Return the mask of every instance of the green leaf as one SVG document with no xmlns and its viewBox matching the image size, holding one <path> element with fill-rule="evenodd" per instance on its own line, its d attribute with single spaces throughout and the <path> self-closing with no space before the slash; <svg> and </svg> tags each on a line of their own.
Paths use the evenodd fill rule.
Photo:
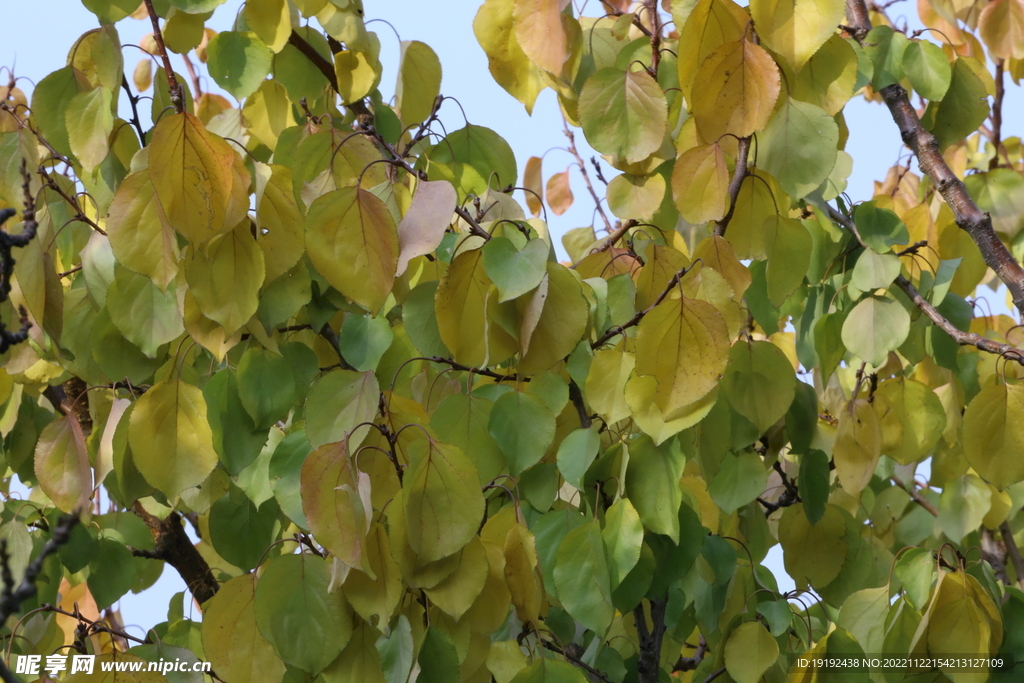
<svg viewBox="0 0 1024 683">
<path fill-rule="evenodd" d="M 309 525 L 302 508 L 302 502 L 300 492 L 302 464 L 312 449 L 306 438 L 305 431 L 300 429 L 289 434 L 278 444 L 274 451 L 269 464 L 268 473 L 273 493 L 283 513 L 300 528 L 309 529 Z"/>
<path fill-rule="evenodd" d="M 822 0 L 754 0 L 750 5 L 751 14 L 758 28 L 758 34 L 769 48 L 780 55 L 794 71 L 798 71 L 835 32 L 836 27 L 844 17 L 843 6 L 839 3 Z"/>
<path fill-rule="evenodd" d="M 533 394 L 517 391 L 504 394 L 496 400 L 490 414 L 488 430 L 503 452 L 510 471 L 513 475 L 517 476 L 537 463 L 551 445 L 555 436 L 555 417 L 541 398 Z M 523 429 L 524 425 L 530 425 L 529 429 Z"/>
<path fill-rule="evenodd" d="M 403 500 L 409 544 L 423 562 L 432 562 L 457 552 L 475 535 L 484 512 L 484 502 L 475 469 L 471 461 L 457 447 L 432 441 L 416 440 L 409 448 L 410 465 L 403 480 Z"/>
<path fill-rule="evenodd" d="M 909 39 L 902 33 L 894 31 L 890 26 L 877 26 L 870 31 L 864 40 L 864 48 L 874 65 L 872 85 L 876 91 L 898 82 L 905 77 L 903 63 L 904 53 L 910 43 Z"/>
<path fill-rule="evenodd" d="M 89 503 L 93 487 L 92 475 L 86 441 L 80 425 L 74 414 L 69 414 L 46 425 L 40 434 L 35 449 L 34 472 L 41 489 L 58 508 L 66 513 L 83 512 Z"/>
<path fill-rule="evenodd" d="M 772 305 L 777 308 L 782 306 L 790 295 L 802 284 L 810 262 L 813 247 L 811 236 L 800 221 L 772 213 L 765 220 L 763 226 L 763 247 L 768 260 L 766 273 L 768 297 Z"/>
<path fill-rule="evenodd" d="M 830 473 L 829 458 L 822 450 L 812 449 L 801 455 L 798 483 L 798 488 L 806 518 L 812 525 L 817 523 L 822 517 L 825 511 L 830 489 Z"/>
<path fill-rule="evenodd" d="M 629 459 L 626 474 L 626 491 L 646 528 L 656 533 L 663 534 L 671 538 L 673 542 L 680 543 L 679 510 L 683 499 L 679 483 L 685 463 L 685 456 L 672 440 L 656 447 L 648 436 L 644 435 L 629 444 Z"/>
<path fill-rule="evenodd" d="M 170 498 L 175 497 L 185 489 L 202 484 L 218 463 L 211 430 L 207 417 L 207 406 L 201 391 L 196 387 L 178 380 L 170 380 L 153 385 L 136 403 L 131 414 L 128 434 L 135 465 L 148 482 Z"/>
<path fill-rule="evenodd" d="M 981 477 L 999 489 L 1003 489 L 1012 484 L 1024 480 L 1024 460 L 1019 457 L 1024 444 L 1024 385 L 1010 384 L 993 384 L 981 390 L 971 401 L 963 416 L 963 449 L 968 461 Z"/>
<path fill-rule="evenodd" d="M 295 402 L 295 385 L 290 366 L 284 357 L 265 348 L 253 346 L 246 351 L 239 362 L 237 373 L 238 390 L 241 402 L 257 427 L 261 429 L 266 429 L 285 418 Z"/>
<path fill-rule="evenodd" d="M 611 600 L 611 581 L 604 542 L 597 520 L 592 521 L 568 532 L 559 547 L 554 569 L 554 580 L 560 601 L 572 617 L 585 627 L 603 636 L 616 613 Z"/>
<path fill-rule="evenodd" d="M 621 498 L 609 507 L 606 514 L 604 527 L 601 532 L 607 556 L 607 562 L 612 591 L 616 589 L 640 560 L 643 538 L 643 527 L 637 511 L 628 499 Z"/>
<path fill-rule="evenodd" d="M 259 306 L 259 291 L 264 281 L 265 269 L 263 252 L 252 235 L 250 221 L 246 220 L 231 231 L 208 242 L 202 250 L 192 248 L 184 264 L 185 278 L 200 310 L 204 316 L 222 325 L 226 335 L 232 335 L 252 318 Z"/>
<path fill-rule="evenodd" d="M 510 683 L 585 683 L 586 679 L 580 669 L 564 661 L 536 657 L 533 663 L 521 670 L 511 679 Z"/>
<path fill-rule="evenodd" d="M 820 186 L 829 176 L 836 162 L 839 131 L 835 120 L 818 106 L 789 98 L 776 111 L 763 133 L 759 135 L 762 147 L 759 153 L 759 162 L 767 172 L 777 179 L 783 190 L 794 199 L 802 198 Z"/>
<path fill-rule="evenodd" d="M 866 245 L 879 254 L 886 254 L 891 252 L 890 246 L 898 244 L 907 244 L 910 240 L 908 229 L 892 210 L 877 207 L 873 200 L 856 205 L 853 216 L 860 234 Z"/>
<path fill-rule="evenodd" d="M 340 653 L 351 637 L 353 628 L 351 615 L 340 590 L 333 593 L 328 591 L 331 573 L 327 560 L 308 554 L 280 556 L 268 562 L 256 586 L 254 605 L 256 621 L 260 634 L 272 644 L 277 655 L 288 664 L 314 675 L 326 668 Z"/>
<path fill-rule="evenodd" d="M 239 496 L 240 501 L 233 500 L 231 495 L 225 495 L 215 502 L 209 511 L 209 526 L 210 540 L 221 557 L 244 571 L 253 569 L 279 532 L 281 527 L 278 507 L 274 501 L 269 501 L 258 508 L 244 495 Z"/>
<path fill-rule="evenodd" d="M 775 662 L 779 655 L 779 649 L 776 641 L 759 621 L 749 621 L 742 624 L 732 631 L 725 645 L 724 660 L 729 675 L 738 683 L 757 683 L 761 677 Z"/>
<path fill-rule="evenodd" d="M 990 214 L 994 229 L 1012 239 L 1017 236 L 1024 225 L 1024 202 L 1021 198 L 1024 193 L 1024 177 L 1009 168 L 998 168 L 987 172 L 971 174 L 964 179 L 965 186 L 980 208 Z"/>
<path fill-rule="evenodd" d="M 848 350 L 863 360 L 876 367 L 882 365 L 890 351 L 897 349 L 906 339 L 910 330 L 910 316 L 899 302 L 891 298 L 867 296 L 851 310 L 842 326 L 842 341 Z"/>
<path fill-rule="evenodd" d="M 459 679 L 459 661 L 455 647 L 446 633 L 437 627 L 429 627 L 424 635 L 417 660 L 420 668 L 420 673 L 416 680 L 425 683 L 447 683 Z"/>
<path fill-rule="evenodd" d="M 414 659 L 414 642 L 410 623 L 406 615 L 399 615 L 388 636 L 382 635 L 377 641 L 376 646 L 380 655 L 382 671 L 387 683 L 406 683 L 410 674 Z"/>
<path fill-rule="evenodd" d="M 901 263 L 898 257 L 892 252 L 880 253 L 868 248 L 860 254 L 853 269 L 850 282 L 852 286 L 861 291 L 871 292 L 877 289 L 888 288 L 900 273 Z"/>
<path fill-rule="evenodd" d="M 105 609 L 115 603 L 132 588 L 136 578 L 134 559 L 124 542 L 113 536 L 120 536 L 115 532 L 104 532 L 112 534 L 102 536 L 98 541 L 89 568 L 88 586 L 98 609 Z"/>
<path fill-rule="evenodd" d="M 498 301 L 503 302 L 515 299 L 538 286 L 546 273 L 547 258 L 550 246 L 541 239 L 531 240 L 519 251 L 509 238 L 497 237 L 487 242 L 483 248 L 484 270 L 497 288 L 499 293 Z"/>
<path fill-rule="evenodd" d="M 141 349 L 148 358 L 156 358 L 159 347 L 175 339 L 184 332 L 183 320 L 177 304 L 177 298 L 173 287 L 162 293 L 155 283 L 145 276 L 134 273 L 118 266 L 115 270 L 115 277 L 107 292 L 107 306 L 112 320 L 124 337 Z"/>
<path fill-rule="evenodd" d="M 491 400 L 469 394 L 455 394 L 445 398 L 437 407 L 431 416 L 430 426 L 442 441 L 456 446 L 472 459 L 479 475 L 481 486 L 489 483 L 505 469 L 505 458 L 498 444 L 488 431 L 489 418 L 494 404 Z"/>
<path fill-rule="evenodd" d="M 580 121 L 588 142 L 599 152 L 624 158 L 627 163 L 642 161 L 660 148 L 667 129 L 667 105 L 664 92 L 646 70 L 626 71 L 611 67 L 596 72 L 587 79 L 580 94 L 579 105 Z"/>
<path fill-rule="evenodd" d="M 394 335 L 391 325 L 387 318 L 367 315 L 350 315 L 346 317 L 339 336 L 339 346 L 346 361 L 357 371 L 371 371 L 376 369 L 381 359 L 391 345 Z"/>
<path fill-rule="evenodd" d="M 756 341 L 745 344 L 739 343 L 732 345 L 729 354 L 729 363 L 722 381 L 722 386 L 732 407 L 756 426 L 760 432 L 764 432 L 786 414 L 794 399 L 797 380 L 793 368 L 785 354 L 776 345 L 766 341 Z"/>
<path fill-rule="evenodd" d="M 881 651 L 886 629 L 886 621 L 889 611 L 889 586 L 881 586 L 876 588 L 867 588 L 854 592 L 844 601 L 836 621 L 837 625 L 849 632 L 866 652 Z"/>
<path fill-rule="evenodd" d="M 746 451 L 735 455 L 727 454 L 723 460 L 720 469 L 708 487 L 708 491 L 715 503 L 727 514 L 731 514 L 736 510 L 753 501 L 764 492 L 767 481 L 767 473 L 759 455 L 750 451 Z"/>
<path fill-rule="evenodd" d="M 379 403 L 380 391 L 376 377 L 372 372 L 357 372 L 337 368 L 325 374 L 315 381 L 306 400 L 306 429 L 309 442 L 314 447 L 336 442 L 346 438 L 354 445 L 361 443 L 369 427 L 355 428 L 360 424 L 371 420 L 376 415 Z"/>
<path fill-rule="evenodd" d="M 482 196 L 489 187 L 501 188 L 515 184 L 518 175 L 515 156 L 509 144 L 494 131 L 486 127 L 469 124 L 467 126 L 449 134 L 435 145 L 430 154 L 430 161 L 448 165 L 455 163 L 465 164 L 473 168 L 484 181 L 482 185 L 476 188 L 475 193 Z"/>
<path fill-rule="evenodd" d="M 921 120 L 925 127 L 936 136 L 940 151 L 944 150 L 951 145 L 958 142 L 977 129 L 989 115 L 988 94 L 984 83 L 966 62 L 966 58 L 959 58 L 953 64 L 950 85 L 941 102 L 930 102 Z"/>
<path fill-rule="evenodd" d="M 259 454 L 267 440 L 268 432 L 266 428 L 259 430 L 241 402 L 235 370 L 225 369 L 212 376 L 203 389 L 203 394 L 207 404 L 207 415 L 213 435 L 214 446 L 229 474 L 236 475 L 251 463 Z"/>
<path fill-rule="evenodd" d="M 583 478 L 592 463 L 597 456 L 600 448 L 600 434 L 596 428 L 582 428 L 575 430 L 565 437 L 559 446 L 557 454 L 558 469 L 567 482 L 579 489 L 583 489 Z"/>
<path fill-rule="evenodd" d="M 927 41 L 913 40 L 906 48 L 903 55 L 903 66 L 913 88 L 923 98 L 932 101 L 939 101 L 943 99 L 950 85 L 952 76 L 952 68 L 945 53 L 939 46 Z"/>
<path fill-rule="evenodd" d="M 845 561 L 848 544 L 844 539 L 847 531 L 846 522 L 840 509 L 834 505 L 828 505 L 821 519 L 812 524 L 805 515 L 802 506 L 791 506 L 785 509 L 779 525 L 779 540 L 783 548 L 786 571 L 792 576 L 798 588 L 809 584 L 815 587 L 821 587 L 830 583 L 839 573 Z"/>
<path fill-rule="evenodd" d="M 792 625 L 793 617 L 793 612 L 787 600 L 783 599 L 782 600 L 768 601 L 762 602 L 757 605 L 757 612 L 764 617 L 767 622 L 769 632 L 775 637 L 779 637 L 788 631 Z"/>
<path fill-rule="evenodd" d="M 243 99 L 254 93 L 270 72 L 273 60 L 273 52 L 253 32 L 223 31 L 216 34 L 207 47 L 208 59 L 207 63 L 210 75 L 218 85 L 239 100 Z"/>
<path fill-rule="evenodd" d="M 928 599 L 930 595 L 936 572 L 936 565 L 932 552 L 925 548 L 911 548 L 905 552 L 901 554 L 895 565 L 894 570 L 896 576 L 902 585 L 907 600 L 918 610 L 924 610 Z"/>
</svg>

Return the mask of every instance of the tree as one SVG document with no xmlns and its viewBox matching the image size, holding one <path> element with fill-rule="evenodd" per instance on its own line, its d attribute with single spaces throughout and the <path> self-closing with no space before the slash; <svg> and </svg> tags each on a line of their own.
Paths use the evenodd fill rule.
<svg viewBox="0 0 1024 683">
<path fill-rule="evenodd" d="M 501 135 L 480 123 L 441 127 L 440 61 L 424 42 L 404 41 L 394 101 L 381 98 L 380 44 L 358 0 L 248 0 L 230 32 L 204 29 L 218 0 L 92 0 L 99 23 L 70 48 L 68 65 L 35 84 L 30 103 L 13 75 L 0 100 L 0 320 L 0 328 L 3 467 L 32 489 L 31 500 L 4 503 L 0 540 L 6 646 L 13 655 L 83 652 L 111 660 L 206 660 L 224 683 L 508 681 L 828 681 L 834 675 L 795 658 L 883 654 L 939 657 L 938 671 L 907 669 L 921 681 L 985 680 L 990 664 L 966 668 L 946 656 L 1024 658 L 1024 459 L 1022 327 L 1009 315 L 977 314 L 970 298 L 981 284 L 1004 285 L 1018 314 L 1024 310 L 1024 161 L 1020 140 L 1002 134 L 1006 79 L 1024 76 L 1021 0 L 918 4 L 927 32 L 896 29 L 881 7 L 858 0 L 603 2 L 586 16 L 559 0 L 485 0 L 473 24 L 495 80 L 529 110 L 543 88 L 555 90 L 598 223 L 563 234 L 571 262 L 558 263 L 547 219 L 571 202 L 565 173 L 544 180 L 539 157 L 521 169 Z M 851 165 L 843 109 L 855 95 L 883 102 L 919 167 L 895 166 L 869 199 L 843 195 Z M 183 577 L 203 616 L 193 620 L 179 601 L 144 639 L 125 632 L 112 604 L 152 585 L 166 564 Z M 153 25 L 129 82 L 115 24 L 130 16 Z M 797 590 L 782 593 L 764 558 L 777 543 Z M 589 172 L 573 141 L 579 130 L 607 163 Z M 212 81 L 243 104 L 200 89 L 203 64 Z M 873 668 L 870 680 L 900 680 L 904 670 Z M 152 87 L 152 121 L 143 121 L 140 99 Z"/>
</svg>

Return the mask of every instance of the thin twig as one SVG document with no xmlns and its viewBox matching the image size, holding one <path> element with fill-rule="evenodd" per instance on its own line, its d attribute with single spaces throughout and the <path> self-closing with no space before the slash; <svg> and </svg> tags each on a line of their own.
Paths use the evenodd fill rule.
<svg viewBox="0 0 1024 683">
<path fill-rule="evenodd" d="M 999 528 L 1008 555 L 1014 567 L 1016 574 L 1018 587 L 1024 587 L 1024 558 L 1014 538 L 1013 532 L 1009 525 L 1008 521 L 1004 521 Z"/>
<path fill-rule="evenodd" d="M 897 476 L 893 475 L 891 478 L 894 483 L 908 493 L 912 499 L 933 516 L 938 517 L 938 511 L 936 507 L 919 493 L 915 486 L 906 484 Z"/>
<path fill-rule="evenodd" d="M 670 291 L 678 284 L 681 279 L 693 266 L 692 264 L 677 271 L 657 298 L 650 306 L 638 312 L 626 322 L 621 325 L 611 327 L 595 341 L 591 345 L 592 349 L 597 349 L 614 337 L 622 333 L 627 329 L 639 324 L 644 317 L 664 300 Z"/>
<path fill-rule="evenodd" d="M 994 157 L 990 160 L 989 169 L 992 170 L 998 168 L 1000 151 L 1006 152 L 1002 149 L 1001 131 L 1003 120 L 1002 109 L 1005 92 L 1005 86 L 1004 79 L 1005 71 L 1003 59 L 997 59 L 994 78 L 996 89 L 996 93 L 993 102 L 991 117 L 992 125 L 992 137 L 991 141 L 994 151 Z"/>
<path fill-rule="evenodd" d="M 585 162 L 579 154 L 575 144 L 575 137 L 564 118 L 563 119 L 564 133 L 569 142 L 568 146 L 568 150 L 576 161 L 586 186 L 596 205 L 596 208 L 604 223 L 607 232 L 612 232 L 612 225 L 606 214 L 602 205 L 602 201 L 600 197 L 597 193 L 591 181 L 587 171 Z"/>
<path fill-rule="evenodd" d="M 132 118 L 130 122 L 135 128 L 139 135 L 140 144 L 145 145 L 145 133 L 142 128 L 141 121 L 138 111 L 137 106 L 140 98 L 132 93 L 128 82 L 126 76 L 122 73 L 122 87 L 128 96 L 132 111 Z"/>
<path fill-rule="evenodd" d="M 585 663 L 578 657 L 564 650 L 556 644 L 548 640 L 541 638 L 540 641 L 545 648 L 563 656 L 570 663 L 584 670 L 592 677 L 604 683 L 612 683 L 612 680 L 603 672 Z"/>
<path fill-rule="evenodd" d="M 165 47 L 161 30 L 159 24 L 159 18 L 151 0 L 143 0 L 153 27 L 153 34 L 159 55 L 162 59 L 168 83 L 170 100 L 177 114 L 184 113 L 185 100 L 182 86 L 178 83 L 170 62 L 169 56 Z"/>
</svg>

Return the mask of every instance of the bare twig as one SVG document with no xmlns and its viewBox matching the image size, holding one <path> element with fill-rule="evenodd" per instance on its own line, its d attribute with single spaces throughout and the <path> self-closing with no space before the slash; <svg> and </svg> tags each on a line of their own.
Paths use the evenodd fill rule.
<svg viewBox="0 0 1024 683">
<path fill-rule="evenodd" d="M 899 477 L 894 475 L 891 478 L 894 483 L 908 493 L 912 499 L 933 516 L 938 517 L 938 510 L 934 505 L 920 494 L 915 486 L 904 483 Z"/>
<path fill-rule="evenodd" d="M 721 220 L 716 223 L 714 231 L 716 235 L 723 236 L 734 213 L 737 199 L 744 180 L 748 174 L 748 157 L 751 144 L 751 137 L 739 138 L 736 166 L 729 187 L 730 204 L 727 214 Z"/>
<path fill-rule="evenodd" d="M 585 162 L 580 155 L 576 147 L 574 134 L 569 127 L 567 122 L 563 119 L 564 133 L 568 140 L 568 150 L 576 160 L 578 166 L 586 186 L 594 201 L 598 212 L 604 222 L 606 231 L 612 232 L 612 228 L 611 223 L 606 214 L 603 207 L 601 198 L 597 193 L 591 181 L 587 171 Z"/>
<path fill-rule="evenodd" d="M 185 100 L 182 86 L 178 83 L 170 62 L 169 56 L 165 47 L 161 30 L 159 24 L 159 18 L 151 0 L 143 0 L 153 27 L 153 34 L 159 55 L 162 59 L 168 84 L 170 99 L 176 113 L 180 114 L 184 112 Z"/>
<path fill-rule="evenodd" d="M 343 369 L 350 370 L 355 369 L 344 357 L 340 347 L 340 340 L 337 334 L 334 332 L 329 323 L 323 326 L 319 332 L 320 336 L 324 338 L 328 342 L 339 357 L 339 364 Z"/>
<path fill-rule="evenodd" d="M 996 87 L 996 92 L 993 102 L 991 117 L 992 127 L 992 136 L 991 141 L 994 151 L 994 156 L 990 161 L 989 170 L 998 169 L 1000 152 L 1006 153 L 1002 149 L 1001 130 L 1003 121 L 1002 112 L 1003 101 L 1005 96 L 1005 85 L 1004 81 L 1005 69 L 1003 59 L 997 59 L 994 78 Z"/>
<path fill-rule="evenodd" d="M 122 73 L 122 87 L 128 96 L 132 111 L 132 118 L 130 122 L 135 128 L 138 133 L 141 145 L 145 145 L 145 133 L 142 127 L 140 118 L 137 107 L 140 98 L 132 93 L 128 82 L 126 76 Z"/>
<path fill-rule="evenodd" d="M 593 680 L 601 681 L 603 683 L 612 683 L 612 680 L 603 672 L 587 664 L 574 654 L 565 650 L 553 642 L 546 639 L 541 638 L 540 641 L 545 648 L 563 656 L 569 662 L 587 672 Z"/>
<path fill-rule="evenodd" d="M 673 673 L 678 672 L 682 672 L 694 670 L 700 665 L 707 653 L 707 642 L 703 635 L 701 635 L 693 657 L 680 657 L 677 661 L 673 668 Z"/>
<path fill-rule="evenodd" d="M 679 282 L 684 275 L 692 268 L 692 265 L 680 269 L 670 280 L 664 289 L 650 306 L 638 312 L 626 322 L 621 325 L 611 327 L 595 341 L 591 345 L 592 349 L 597 349 L 614 337 L 622 333 L 627 329 L 639 324 L 644 317 L 664 300 L 668 294 Z"/>
</svg>

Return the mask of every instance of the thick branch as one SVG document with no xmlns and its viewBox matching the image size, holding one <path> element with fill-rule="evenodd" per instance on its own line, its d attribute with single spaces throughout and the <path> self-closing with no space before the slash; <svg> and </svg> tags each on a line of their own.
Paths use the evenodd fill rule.
<svg viewBox="0 0 1024 683">
<path fill-rule="evenodd" d="M 159 24 L 159 18 L 151 0 L 143 0 L 153 27 L 154 39 L 160 56 L 163 62 L 168 83 L 170 99 L 176 113 L 180 114 L 184 112 L 185 100 L 182 86 L 178 83 L 170 62 L 169 56 L 165 47 L 161 30 Z"/>
<path fill-rule="evenodd" d="M 617 242 L 633 227 L 637 226 L 637 222 L 633 220 L 628 220 L 621 223 L 599 244 L 590 250 L 589 254 L 598 253 L 610 249 Z"/>
<path fill-rule="evenodd" d="M 338 91 L 338 86 L 335 72 L 331 63 L 326 59 L 310 44 L 297 33 L 293 30 L 289 37 L 288 42 L 299 50 L 322 73 L 336 92 Z"/>
<path fill-rule="evenodd" d="M 723 237 L 734 213 L 737 199 L 744 180 L 748 174 L 748 157 L 751 144 L 751 137 L 739 138 L 737 160 L 733 177 L 730 183 L 729 190 L 730 205 L 727 214 L 715 226 L 715 234 Z"/>
<path fill-rule="evenodd" d="M 144 521 L 149 528 L 155 544 L 154 551 L 132 550 L 134 556 L 163 560 L 175 568 L 196 600 L 202 606 L 219 591 L 219 585 L 209 566 L 187 535 L 178 513 L 172 512 L 164 521 L 151 514 L 136 501 L 130 510 Z"/>
<path fill-rule="evenodd" d="M 1018 587 L 1024 587 L 1024 558 L 1014 538 L 1013 533 L 1007 521 L 1004 521 L 999 528 L 1006 551 L 1007 555 L 1010 559 L 1015 569 L 1017 582 Z"/>
<path fill-rule="evenodd" d="M 646 627 L 646 619 L 642 602 L 634 609 L 634 613 L 640 644 L 640 652 L 637 664 L 639 683 L 658 683 L 660 675 L 660 661 L 663 637 L 666 631 L 665 616 L 667 601 L 651 599 L 650 604 L 650 610 L 652 625 L 652 629 L 649 633 Z"/>
<path fill-rule="evenodd" d="M 979 249 L 986 263 L 1007 287 L 1018 310 L 1024 315 L 1024 270 L 1000 240 L 993 227 L 990 216 L 981 210 L 970 196 L 963 183 L 946 163 L 935 136 L 924 128 L 904 88 L 897 83 L 882 88 L 879 92 L 889 109 L 904 142 L 917 157 L 920 168 L 930 179 L 953 211 L 957 224 L 969 234 Z M 871 28 L 868 10 L 864 0 L 847 0 L 847 14 L 856 38 L 861 42 Z"/>
</svg>

